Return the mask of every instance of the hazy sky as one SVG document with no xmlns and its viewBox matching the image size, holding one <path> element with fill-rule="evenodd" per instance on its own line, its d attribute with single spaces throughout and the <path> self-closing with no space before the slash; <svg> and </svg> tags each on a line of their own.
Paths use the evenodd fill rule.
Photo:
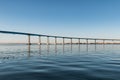
<svg viewBox="0 0 120 80">
<path fill-rule="evenodd" d="M 0 30 L 14 31 L 27 32 L 43 34 L 55 35 L 64 36 L 86 37 L 106 38 L 120 38 L 120 0 L 0 0 Z"/>
</svg>

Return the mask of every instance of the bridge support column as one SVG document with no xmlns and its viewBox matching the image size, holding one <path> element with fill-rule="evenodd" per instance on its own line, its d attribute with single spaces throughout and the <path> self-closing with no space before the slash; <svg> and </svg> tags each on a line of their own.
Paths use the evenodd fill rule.
<svg viewBox="0 0 120 80">
<path fill-rule="evenodd" d="M 88 39 L 86 39 L 86 42 L 88 46 Z"/>
<path fill-rule="evenodd" d="M 96 48 L 97 40 L 95 38 L 94 42 L 95 40 L 94 44 L 95 42 L 95 50 L 96 52 Z"/>
<path fill-rule="evenodd" d="M 105 40 L 103 40 L 103 46 L 105 44 Z"/>
<path fill-rule="evenodd" d="M 37 44 L 41 45 L 41 36 L 39 36 L 39 43 Z"/>
<path fill-rule="evenodd" d="M 30 35 L 28 35 L 28 45 L 31 45 Z"/>
<path fill-rule="evenodd" d="M 112 40 L 112 46 L 114 44 L 114 40 Z"/>
<path fill-rule="evenodd" d="M 55 51 L 57 54 L 57 37 L 55 37 Z"/>
<path fill-rule="evenodd" d="M 96 44 L 96 38 L 95 40 L 95 46 Z"/>
<path fill-rule="evenodd" d="M 65 45 L 64 36 L 63 39 L 63 44 L 62 42 L 63 48 L 63 53 L 64 51 L 64 43 Z"/>
<path fill-rule="evenodd" d="M 69 40 L 71 40 L 70 44 L 72 45 L 72 38 Z"/>
<path fill-rule="evenodd" d="M 72 38 L 69 40 L 71 40 L 70 45 L 71 43 L 71 53 L 72 51 L 72 46 L 73 42 L 72 44 Z"/>
<path fill-rule="evenodd" d="M 55 37 L 55 45 L 57 45 L 57 37 Z"/>
<path fill-rule="evenodd" d="M 47 36 L 47 50 L 49 54 L 49 36 Z"/>
<path fill-rule="evenodd" d="M 64 36 L 63 38 L 63 44 L 62 42 L 64 48 Z"/>
<path fill-rule="evenodd" d="M 80 39 L 79 37 L 78 42 L 79 48 L 78 48 L 80 52 Z"/>
<path fill-rule="evenodd" d="M 80 39 L 78 39 L 78 43 L 80 47 Z"/>
<path fill-rule="evenodd" d="M 30 46 L 31 44 L 30 35 L 28 35 L 28 57 L 30 57 Z"/>
<path fill-rule="evenodd" d="M 47 45 L 49 45 L 49 36 L 47 36 Z"/>
<path fill-rule="evenodd" d="M 78 39 L 78 43 L 80 46 L 80 39 Z"/>
<path fill-rule="evenodd" d="M 86 39 L 86 43 L 87 45 L 86 48 L 88 52 L 88 39 Z"/>
</svg>

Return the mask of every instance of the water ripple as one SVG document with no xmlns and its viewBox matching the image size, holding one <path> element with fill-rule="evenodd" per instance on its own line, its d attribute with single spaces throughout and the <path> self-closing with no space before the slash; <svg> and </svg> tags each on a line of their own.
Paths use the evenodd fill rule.
<svg viewBox="0 0 120 80">
<path fill-rule="evenodd" d="M 39 51 L 38 46 L 31 46 L 34 48 L 30 50 L 32 51 L 27 51 L 28 47 L 24 46 L 15 46 L 15 44 L 12 48 L 12 46 L 4 46 L 0 47 L 0 73 L 0 80 L 43 80 L 119 80 L 120 78 L 120 59 L 119 48 L 113 47 L 115 48 L 108 47 L 108 46 L 105 48 L 98 46 L 97 45 L 98 48 L 99 49 L 94 51 L 94 46 L 88 46 L 89 50 L 85 51 L 84 52 L 85 48 L 86 50 L 85 45 L 81 47 L 84 49 L 79 49 L 82 51 L 77 50 L 76 46 L 74 45 L 72 49 L 72 53 L 69 46 L 66 46 L 65 52 L 62 51 L 62 47 L 58 46 L 58 49 L 56 53 L 54 47 L 55 46 L 51 46 L 49 52 L 48 53 L 45 47 L 41 48 L 41 51 Z"/>
</svg>

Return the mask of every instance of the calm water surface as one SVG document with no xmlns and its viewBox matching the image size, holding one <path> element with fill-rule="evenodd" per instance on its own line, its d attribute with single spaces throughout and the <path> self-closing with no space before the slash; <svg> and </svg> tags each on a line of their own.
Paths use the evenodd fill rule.
<svg viewBox="0 0 120 80">
<path fill-rule="evenodd" d="M 79 45 L 73 45 L 71 48 L 71 45 L 65 45 L 64 47 L 61 45 L 57 45 L 57 47 L 56 48 L 53 44 L 48 47 L 45 45 L 40 46 L 36 45 L 26 46 L 28 45 L 0 45 L 0 80 L 45 80 L 120 80 L 120 45 L 87 45 L 81 45 L 79 48 Z"/>
</svg>

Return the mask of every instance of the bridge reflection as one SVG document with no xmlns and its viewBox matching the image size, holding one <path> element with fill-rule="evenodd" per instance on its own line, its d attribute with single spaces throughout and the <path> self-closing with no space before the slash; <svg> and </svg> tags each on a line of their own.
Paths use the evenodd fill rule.
<svg viewBox="0 0 120 80">
<path fill-rule="evenodd" d="M 37 34 L 29 33 L 18 32 L 8 31 L 0 31 L 0 33 L 5 34 L 21 35 L 25 35 L 29 38 L 26 40 L 28 40 L 26 44 L 28 45 L 28 57 L 30 57 L 32 52 L 32 50 L 31 46 L 33 46 L 33 43 L 31 41 L 31 36 L 35 36 L 38 37 L 38 42 L 35 43 L 38 45 L 39 50 L 38 50 L 40 55 L 41 53 L 42 55 L 42 50 L 43 46 L 46 46 L 46 49 L 47 53 L 51 53 L 51 50 L 55 52 L 56 53 L 60 53 L 61 48 L 62 50 L 61 54 L 62 53 L 68 52 L 68 50 L 72 53 L 74 50 L 79 49 L 76 51 L 80 52 L 85 49 L 87 49 L 84 51 L 89 52 L 92 45 L 92 48 L 94 45 L 94 51 L 98 51 L 96 50 L 100 48 L 96 48 L 101 45 L 101 47 L 102 45 L 104 49 L 106 45 L 116 45 L 120 44 L 120 39 L 106 39 L 102 38 L 104 39 L 100 38 L 87 38 L 71 37 L 56 36 L 46 35 Z M 43 37 L 47 39 L 42 39 Z M 82 48 L 83 46 L 84 48 L 84 49 Z M 43 53 L 45 51 L 44 49 Z M 52 38 L 53 40 L 50 39 Z M 52 50 L 51 48 L 52 45 Z M 53 49 L 54 46 L 54 51 Z"/>
<path fill-rule="evenodd" d="M 59 45 L 61 44 L 52 45 L 48 44 L 50 45 L 34 45 L 37 46 L 38 46 L 38 50 L 37 48 L 38 52 L 37 50 L 38 54 L 42 55 L 47 53 L 48 54 L 53 54 L 51 53 L 55 54 L 56 52 L 56 54 L 60 53 L 58 54 L 63 53 L 71 53 L 78 52 L 76 53 L 87 52 L 94 52 L 98 51 L 102 49 L 102 50 L 106 50 L 105 49 L 108 45 L 110 48 L 110 45 L 113 49 L 114 44 L 103 44 L 105 45 L 101 44 L 80 44 L 82 45 L 77 44 L 73 44 L 72 45 L 70 44 Z M 28 57 L 32 56 L 30 55 L 33 54 L 33 51 L 31 46 L 33 46 L 33 45 L 28 45 Z"/>
<path fill-rule="evenodd" d="M 66 55 L 70 56 L 68 55 L 79 53 L 77 54 L 85 53 L 89 53 L 93 52 L 92 53 L 96 52 L 115 50 L 113 49 L 117 50 L 117 49 L 119 50 L 120 45 L 108 44 L 102 45 L 104 44 L 80 44 L 82 45 L 76 44 L 64 44 L 64 48 L 63 45 L 58 44 L 56 45 L 50 45 L 49 43 L 49 48 L 47 45 L 43 45 L 43 44 L 41 45 L 20 45 L 22 46 L 18 45 L 13 45 L 9 46 L 7 45 L 3 45 L 5 46 L 0 45 L 0 61 L 3 60 L 16 59 L 25 57 L 29 58 L 35 56 L 39 57 L 40 56 L 55 55 L 59 55 L 63 54 Z M 2 49 L 2 48 L 6 48 L 6 46 L 7 46 L 7 51 Z M 10 52 L 8 49 L 12 50 Z"/>
</svg>

